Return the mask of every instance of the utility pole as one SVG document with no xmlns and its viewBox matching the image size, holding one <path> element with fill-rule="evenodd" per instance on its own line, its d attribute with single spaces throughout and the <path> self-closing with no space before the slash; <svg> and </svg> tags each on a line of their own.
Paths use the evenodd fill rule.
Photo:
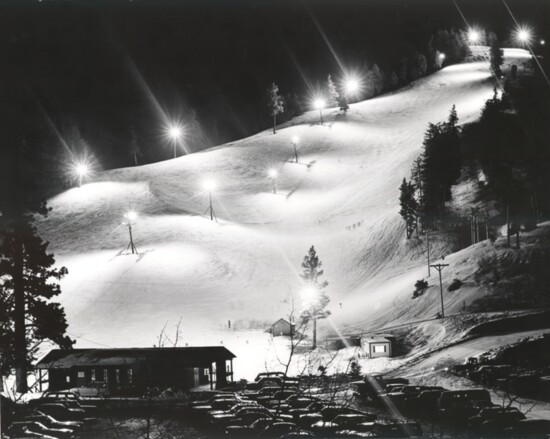
<svg viewBox="0 0 550 439">
<path fill-rule="evenodd" d="M 426 237 L 427 253 L 428 271 L 428 277 L 432 276 L 431 275 L 430 266 L 430 254 L 429 235 L 428 230 L 426 227 Z"/>
<path fill-rule="evenodd" d="M 441 273 L 444 268 L 450 265 L 448 264 L 433 264 L 435 265 L 430 265 L 434 268 L 439 272 L 440 293 L 441 307 L 441 318 L 445 318 L 444 311 L 443 290 L 442 285 L 442 277 Z"/>
<path fill-rule="evenodd" d="M 474 244 L 478 242 L 479 242 L 479 227 L 478 218 L 479 210 L 481 209 L 472 207 L 470 209 L 471 211 L 470 215 L 471 237 L 471 243 Z"/>
</svg>

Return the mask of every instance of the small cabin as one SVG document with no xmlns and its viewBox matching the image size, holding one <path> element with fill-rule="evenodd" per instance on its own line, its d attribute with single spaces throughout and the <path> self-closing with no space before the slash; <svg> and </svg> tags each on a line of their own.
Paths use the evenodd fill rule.
<svg viewBox="0 0 550 439">
<path fill-rule="evenodd" d="M 295 333 L 295 324 L 292 323 L 282 318 L 271 325 L 271 331 L 273 336 L 293 336 Z"/>
<path fill-rule="evenodd" d="M 216 346 L 199 347 L 97 349 L 52 350 L 36 364 L 41 388 L 43 383 L 48 383 L 48 389 L 53 391 L 79 387 L 94 387 L 100 385 L 107 388 L 113 394 L 120 392 L 129 393 L 142 391 L 148 387 L 169 387 L 185 390 L 200 386 L 205 386 L 211 389 L 223 387 L 233 381 L 233 360 L 236 356 L 224 347 Z"/>
<path fill-rule="evenodd" d="M 393 337 L 384 335 L 385 336 L 377 335 L 371 335 L 369 336 L 363 336 L 361 339 L 361 346 L 369 358 L 393 357 Z"/>
</svg>

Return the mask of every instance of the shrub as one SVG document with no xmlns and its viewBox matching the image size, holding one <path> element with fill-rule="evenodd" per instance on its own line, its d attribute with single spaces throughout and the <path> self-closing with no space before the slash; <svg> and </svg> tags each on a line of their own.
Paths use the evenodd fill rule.
<svg viewBox="0 0 550 439">
<path fill-rule="evenodd" d="M 422 279 L 421 280 L 417 280 L 415 284 L 415 289 L 413 293 L 413 298 L 419 297 L 419 296 L 423 294 L 428 287 L 428 283 L 426 280 Z"/>
<path fill-rule="evenodd" d="M 449 286 L 448 285 L 447 291 L 450 292 L 458 290 L 463 284 L 464 283 L 460 280 L 455 278 Z"/>
</svg>

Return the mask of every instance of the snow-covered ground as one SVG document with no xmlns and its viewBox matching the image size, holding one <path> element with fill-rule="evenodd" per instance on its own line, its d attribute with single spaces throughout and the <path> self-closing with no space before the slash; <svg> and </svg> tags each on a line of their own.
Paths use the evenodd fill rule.
<svg viewBox="0 0 550 439">
<path fill-rule="evenodd" d="M 82 187 L 69 190 L 49 200 L 53 212 L 38 224 L 40 231 L 50 243 L 59 263 L 69 268 L 60 299 L 66 310 L 72 336 L 77 337 L 79 347 L 151 346 L 166 323 L 168 334 L 182 316 L 182 345 L 224 344 L 242 359 L 236 363 L 237 378 L 261 370 L 270 336 L 260 331 L 228 331 L 227 324 L 266 326 L 293 311 L 299 314 L 301 282 L 299 275 L 301 260 L 310 246 L 314 244 L 324 265 L 333 316 L 323 325 L 342 331 L 349 328 L 366 329 L 419 315 L 431 317 L 438 311 L 437 292 L 430 290 L 431 299 L 411 305 L 410 296 L 415 280 L 424 277 L 424 252 L 405 240 L 403 223 L 398 213 L 398 187 L 403 177 L 409 177 L 412 160 L 419 154 L 427 124 L 445 120 L 452 106 L 456 105 L 461 124 L 477 120 L 484 102 L 492 96 L 494 84 L 487 61 L 478 61 L 451 66 L 394 93 L 352 105 L 346 117 L 338 116 L 336 108 L 324 111 L 325 125 L 318 125 L 318 112 L 308 113 L 288 123 L 274 135 L 267 131 L 229 144 L 160 163 L 103 172 Z M 139 217 L 132 231 L 140 255 L 127 255 L 128 231 L 121 223 L 128 208 L 137 210 Z M 208 206 L 208 194 L 202 185 L 207 178 L 217 181 L 212 200 L 218 222 L 212 222 L 204 213 Z M 504 51 L 508 62 L 529 57 L 528 53 L 517 48 Z M 291 138 L 299 135 L 300 164 L 291 163 L 293 153 Z M 273 193 L 267 173 L 270 168 L 278 169 L 277 195 Z M 439 242 L 432 251 L 435 257 L 450 253 L 448 245 Z M 449 312 L 457 311 L 463 303 L 449 303 Z"/>
</svg>

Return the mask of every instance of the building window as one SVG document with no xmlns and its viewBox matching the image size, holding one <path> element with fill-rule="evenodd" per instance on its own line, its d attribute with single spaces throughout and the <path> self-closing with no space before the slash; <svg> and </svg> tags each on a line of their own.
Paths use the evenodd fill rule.
<svg viewBox="0 0 550 439">
<path fill-rule="evenodd" d="M 85 378 L 85 372 L 83 371 L 78 371 L 77 373 L 77 377 L 80 378 Z"/>
<path fill-rule="evenodd" d="M 96 371 L 97 370 L 93 369 L 91 371 L 91 381 L 94 382 L 96 381 Z"/>
<path fill-rule="evenodd" d="M 133 369 L 129 368 L 127 371 L 127 373 L 128 383 L 131 384 L 133 383 Z"/>
<path fill-rule="evenodd" d="M 115 381 L 116 383 L 120 383 L 120 369 L 116 369 L 115 372 Z"/>
<path fill-rule="evenodd" d="M 69 385 L 71 381 L 70 379 L 70 375 L 66 375 L 66 383 L 69 383 Z"/>
<path fill-rule="evenodd" d="M 226 363 L 226 372 L 229 373 L 231 372 L 231 364 L 229 360 L 227 360 Z"/>
<path fill-rule="evenodd" d="M 108 383 L 108 371 L 107 369 L 103 369 L 103 381 L 106 383 Z"/>
<path fill-rule="evenodd" d="M 385 353 L 386 351 L 386 345 L 374 345 L 374 353 Z"/>
<path fill-rule="evenodd" d="M 209 371 L 208 369 L 204 369 L 203 374 L 204 372 L 204 376 L 208 376 L 209 375 Z"/>
</svg>

